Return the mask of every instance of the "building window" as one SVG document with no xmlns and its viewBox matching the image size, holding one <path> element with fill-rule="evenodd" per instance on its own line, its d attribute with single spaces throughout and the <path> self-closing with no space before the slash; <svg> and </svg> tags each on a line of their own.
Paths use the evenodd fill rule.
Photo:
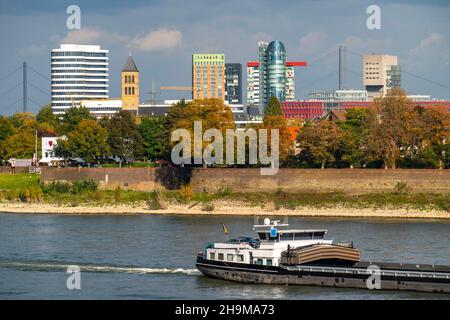
<svg viewBox="0 0 450 320">
<path fill-rule="evenodd" d="M 215 253 L 214 252 L 210 252 L 209 258 L 211 259 L 209 260 L 215 260 Z"/>
<path fill-rule="evenodd" d="M 227 254 L 227 260 L 229 261 L 233 261 L 233 254 Z"/>
<path fill-rule="evenodd" d="M 239 262 L 243 262 L 244 260 L 244 255 L 239 254 L 238 256 L 237 254 L 237 261 Z"/>
<path fill-rule="evenodd" d="M 134 87 L 130 88 L 132 89 L 132 93 L 130 94 L 134 95 L 135 93 L 135 88 Z"/>
<path fill-rule="evenodd" d="M 131 81 L 132 79 L 132 83 L 135 83 L 135 78 L 133 74 Z"/>
<path fill-rule="evenodd" d="M 257 259 L 256 264 L 259 265 L 263 265 L 263 259 Z"/>
<path fill-rule="evenodd" d="M 266 265 L 268 266 L 272 266 L 272 259 L 266 259 Z"/>
<path fill-rule="evenodd" d="M 224 259 L 224 254 L 223 253 L 219 253 L 218 256 L 218 260 L 223 261 Z"/>
</svg>

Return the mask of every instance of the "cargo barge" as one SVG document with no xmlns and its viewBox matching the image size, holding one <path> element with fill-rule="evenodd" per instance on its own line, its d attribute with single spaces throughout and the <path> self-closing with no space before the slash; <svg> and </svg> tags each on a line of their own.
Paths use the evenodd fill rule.
<svg viewBox="0 0 450 320">
<path fill-rule="evenodd" d="M 242 237 L 221 242 L 209 243 L 197 257 L 196 266 L 200 272 L 209 277 L 245 283 L 317 286 L 382 290 L 402 290 L 427 292 L 450 293 L 450 266 L 422 264 L 409 264 L 382 262 L 360 261 L 360 251 L 353 247 L 353 243 L 337 244 L 330 240 L 325 239 L 327 229 L 313 230 L 289 229 L 289 224 L 265 219 L 263 224 L 255 224 L 254 229 L 258 238 Z"/>
</svg>

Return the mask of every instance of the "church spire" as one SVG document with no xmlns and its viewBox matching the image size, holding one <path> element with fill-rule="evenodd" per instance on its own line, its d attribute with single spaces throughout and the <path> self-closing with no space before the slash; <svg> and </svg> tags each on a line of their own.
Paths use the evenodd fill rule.
<svg viewBox="0 0 450 320">
<path fill-rule="evenodd" d="M 130 49 L 130 53 L 126 63 L 122 70 L 122 72 L 139 72 L 139 71 L 136 66 L 131 54 L 131 50 Z"/>
</svg>

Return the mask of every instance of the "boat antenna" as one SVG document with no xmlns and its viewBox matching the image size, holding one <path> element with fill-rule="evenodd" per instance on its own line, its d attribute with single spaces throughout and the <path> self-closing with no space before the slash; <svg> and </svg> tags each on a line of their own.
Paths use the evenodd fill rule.
<svg viewBox="0 0 450 320">
<path fill-rule="evenodd" d="M 228 242 L 228 230 L 224 223 L 220 223 L 222 224 L 222 228 L 225 236 L 225 238 Z"/>
</svg>

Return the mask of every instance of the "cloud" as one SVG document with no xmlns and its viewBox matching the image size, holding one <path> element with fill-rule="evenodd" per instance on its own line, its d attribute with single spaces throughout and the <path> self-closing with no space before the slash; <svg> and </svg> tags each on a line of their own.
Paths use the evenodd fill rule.
<svg viewBox="0 0 450 320">
<path fill-rule="evenodd" d="M 120 34 L 116 32 L 108 32 L 96 27 L 83 27 L 83 29 L 71 31 L 64 37 L 56 36 L 52 36 L 52 40 L 59 43 L 92 44 L 98 44 L 121 45 L 126 47 L 130 47 L 136 50 L 145 52 L 150 51 L 156 51 L 174 48 L 175 47 L 181 44 L 182 35 L 180 31 L 162 28 L 151 31 L 146 34 L 133 37 Z"/>
<path fill-rule="evenodd" d="M 342 44 L 346 46 L 349 49 L 361 54 L 371 53 L 375 53 L 392 54 L 392 41 L 390 38 L 380 39 L 367 38 L 363 38 L 353 35 L 352 35 L 345 38 Z M 338 45 L 335 46 L 338 47 Z"/>
<path fill-rule="evenodd" d="M 299 45 L 299 51 L 303 53 L 304 54 L 310 54 L 315 52 L 321 49 L 325 43 L 326 35 L 324 32 L 318 31 L 314 31 L 308 33 L 304 36 L 300 38 Z"/>
<path fill-rule="evenodd" d="M 123 43 L 128 41 L 127 37 L 121 35 L 115 32 L 108 32 L 103 30 L 96 27 L 84 27 L 79 30 L 70 31 L 61 41 L 63 43 L 88 44 L 96 44 L 100 42 L 105 43 Z"/>
<path fill-rule="evenodd" d="M 256 43 L 261 41 L 265 42 L 269 42 L 273 40 L 273 36 L 267 33 L 263 32 L 259 32 L 252 34 L 250 37 L 252 41 L 252 42 Z"/>
<path fill-rule="evenodd" d="M 427 37 L 421 40 L 418 46 L 413 48 L 409 50 L 408 58 L 408 62 L 412 65 L 427 65 L 431 63 L 438 63 L 446 67 L 450 67 L 450 43 L 442 34 L 434 32 L 430 32 Z"/>
<path fill-rule="evenodd" d="M 171 30 L 162 28 L 150 32 L 142 36 L 137 36 L 131 41 L 130 46 L 134 49 L 141 51 L 155 51 L 174 48 L 181 44 L 182 36 L 181 32 L 177 30 Z"/>
<path fill-rule="evenodd" d="M 414 48 L 410 50 L 410 53 L 414 55 L 419 55 L 423 53 L 425 53 L 431 50 L 434 50 L 440 47 L 445 44 L 445 37 L 438 33 L 430 32 L 426 38 L 421 40 L 419 46 Z"/>
</svg>

